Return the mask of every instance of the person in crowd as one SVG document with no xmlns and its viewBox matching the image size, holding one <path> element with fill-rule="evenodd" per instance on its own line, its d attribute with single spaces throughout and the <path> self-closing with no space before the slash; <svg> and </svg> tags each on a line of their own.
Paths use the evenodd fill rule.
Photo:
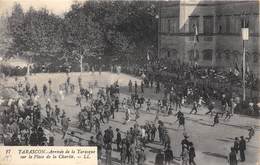
<svg viewBox="0 0 260 165">
<path fill-rule="evenodd" d="M 205 115 L 208 115 L 210 113 L 211 118 L 213 116 L 213 112 L 214 106 L 215 103 L 211 101 L 209 101 L 208 108 L 208 112 L 205 113 Z"/>
<path fill-rule="evenodd" d="M 197 114 L 198 105 L 197 101 L 194 101 L 192 107 L 191 111 L 190 112 L 191 115 L 194 110 L 196 112 L 193 114 Z"/>
<path fill-rule="evenodd" d="M 238 137 L 235 137 L 235 139 L 233 147 L 236 154 L 238 153 L 239 149 L 239 141 Z"/>
<path fill-rule="evenodd" d="M 140 87 L 141 93 L 144 93 L 144 82 L 142 80 L 141 83 Z"/>
<path fill-rule="evenodd" d="M 132 81 L 130 79 L 128 85 L 129 89 L 129 93 L 132 93 Z"/>
<path fill-rule="evenodd" d="M 117 147 L 117 151 L 120 151 L 120 145 L 122 140 L 121 135 L 121 134 L 118 128 L 116 128 L 117 136 L 116 141 Z"/>
<path fill-rule="evenodd" d="M 77 95 L 76 100 L 76 106 L 80 106 L 81 107 L 82 106 L 81 101 L 81 96 L 79 95 Z"/>
<path fill-rule="evenodd" d="M 212 127 L 213 127 L 217 124 L 219 123 L 219 115 L 218 114 L 220 113 L 216 113 L 215 117 L 214 118 Z"/>
<path fill-rule="evenodd" d="M 165 154 L 165 157 L 162 150 L 159 150 L 157 154 L 156 155 L 155 160 L 155 164 L 153 165 L 163 165 L 164 164 L 164 160 L 166 156 Z M 168 154 L 170 154 L 169 152 Z"/>
<path fill-rule="evenodd" d="M 43 86 L 43 92 L 45 98 L 47 94 L 47 85 L 45 83 Z"/>
<path fill-rule="evenodd" d="M 177 115 L 176 113 L 177 117 L 177 121 L 179 122 L 178 128 L 182 126 L 185 132 L 185 119 L 184 114 L 180 111 L 178 111 Z"/>
<path fill-rule="evenodd" d="M 137 154 L 137 165 L 145 165 L 146 157 L 145 153 L 144 152 L 144 148 L 141 148 L 141 152 L 140 150 Z"/>
<path fill-rule="evenodd" d="M 196 154 L 195 153 L 195 149 L 192 142 L 190 142 L 189 145 L 189 164 L 192 165 L 196 165 L 194 158 L 195 158 Z"/>
<path fill-rule="evenodd" d="M 62 131 L 63 135 L 62 138 L 63 140 L 69 127 L 69 125 L 70 119 L 68 117 L 64 116 L 65 117 L 62 117 L 61 121 Z"/>
<path fill-rule="evenodd" d="M 127 145 L 125 139 L 122 140 L 122 145 L 120 154 L 121 158 L 121 165 L 125 165 L 126 164 L 127 152 Z"/>
<path fill-rule="evenodd" d="M 112 165 L 112 145 L 110 141 L 106 146 L 105 150 L 106 148 L 106 154 L 105 159 L 106 157 L 105 161 L 105 165 Z"/>
<path fill-rule="evenodd" d="M 137 94 L 138 90 L 138 86 L 136 81 L 135 80 L 134 87 L 134 93 Z"/>
<path fill-rule="evenodd" d="M 229 165 L 237 165 L 238 163 L 235 150 L 232 146 L 231 148 L 231 152 L 229 154 L 228 159 Z"/>
<path fill-rule="evenodd" d="M 188 165 L 189 159 L 189 154 L 188 147 L 185 143 L 184 145 L 182 155 L 181 154 L 182 160 L 182 165 Z"/>
<path fill-rule="evenodd" d="M 173 152 L 170 145 L 169 144 L 167 148 L 164 152 L 165 158 L 165 165 L 170 165 L 172 160 L 173 160 Z"/>
<path fill-rule="evenodd" d="M 239 144 L 240 158 L 241 162 L 244 162 L 246 160 L 245 157 L 245 153 L 244 153 L 246 149 L 246 141 L 245 141 L 243 136 L 241 136 L 240 139 Z"/>
<path fill-rule="evenodd" d="M 148 100 L 146 102 L 146 112 L 150 112 L 151 106 L 151 101 L 149 97 Z"/>
<path fill-rule="evenodd" d="M 155 139 L 155 137 L 157 129 L 154 123 L 153 122 L 151 129 L 151 141 L 153 142 Z"/>
<path fill-rule="evenodd" d="M 248 131 L 248 139 L 247 137 L 248 141 L 249 142 L 254 135 L 255 133 L 254 127 L 253 126 L 249 128 Z"/>
</svg>

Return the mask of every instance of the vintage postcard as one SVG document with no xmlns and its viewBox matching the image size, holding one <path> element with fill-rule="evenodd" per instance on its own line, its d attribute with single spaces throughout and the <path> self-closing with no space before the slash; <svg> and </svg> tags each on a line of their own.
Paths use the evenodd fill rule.
<svg viewBox="0 0 260 165">
<path fill-rule="evenodd" d="M 238 165 L 260 165 L 260 60 L 260 33 L 260 2 L 256 0 L 157 0 L 150 1 L 142 0 L 21 0 L 0 0 L 0 165 L 87 165 Z"/>
</svg>

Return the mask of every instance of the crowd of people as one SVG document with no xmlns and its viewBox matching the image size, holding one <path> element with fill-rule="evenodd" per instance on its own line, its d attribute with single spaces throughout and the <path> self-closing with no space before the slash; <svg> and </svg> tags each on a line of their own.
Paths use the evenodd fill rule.
<svg viewBox="0 0 260 165">
<path fill-rule="evenodd" d="M 15 79 L 16 84 L 14 87 L 21 97 L 17 99 L 9 99 L 5 106 L 6 108 L 1 114 L 1 134 L 4 145 L 28 145 L 35 146 L 54 145 L 56 136 L 54 132 L 58 130 L 62 133 L 62 139 L 65 146 L 84 145 L 82 141 L 87 141 L 89 146 L 97 146 L 98 150 L 98 160 L 104 159 L 106 165 L 112 165 L 112 160 L 113 144 L 116 144 L 116 152 L 120 152 L 120 164 L 133 164 L 143 165 L 146 160 L 145 150 L 148 144 L 155 142 L 158 134 L 160 144 L 163 149 L 158 150 L 155 159 L 155 164 L 171 164 L 171 160 L 180 158 L 183 165 L 191 164 L 195 164 L 195 148 L 193 142 L 189 141 L 189 137 L 185 132 L 185 116 L 182 110 L 182 106 L 192 105 L 190 113 L 196 114 L 202 106 L 206 106 L 209 110 L 205 115 L 209 114 L 214 117 L 212 126 L 218 124 L 220 115 L 227 120 L 231 118 L 239 101 L 232 97 L 227 93 L 222 93 L 219 95 L 212 89 L 205 89 L 197 84 L 181 83 L 175 83 L 176 80 L 171 78 L 151 75 L 142 73 L 142 81 L 138 82 L 129 80 L 128 87 L 129 96 L 124 98 L 120 98 L 120 87 L 118 81 L 104 87 L 99 87 L 97 80 L 87 87 L 83 82 L 81 76 L 79 76 L 77 85 L 71 83 L 71 79 L 69 73 L 67 73 L 66 81 L 59 85 L 57 92 L 53 87 L 53 83 L 51 79 L 44 83 L 41 91 L 37 84 L 33 85 L 25 76 L 24 82 Z M 181 153 L 177 157 L 173 154 L 171 138 L 164 123 L 160 118 L 160 114 L 175 115 L 177 118 L 178 128 L 183 127 L 183 139 L 181 143 Z M 75 106 L 81 109 L 78 115 L 78 128 L 85 132 L 90 132 L 95 135 L 87 139 L 77 136 L 75 131 L 71 131 L 71 120 L 64 110 L 60 108 L 58 104 L 62 102 L 67 95 L 75 96 Z M 110 125 L 110 120 L 115 118 L 118 112 L 124 112 L 125 116 L 125 124 L 131 121 L 135 122 L 134 126 L 125 131 L 110 126 L 104 130 L 103 126 Z M 246 148 L 242 137 L 238 147 L 234 145 L 228 158 L 231 165 L 236 159 L 233 153 L 239 150 L 241 161 L 245 160 L 244 151 Z M 141 111 L 150 112 L 155 109 L 154 120 L 149 121 L 144 124 L 139 124 L 137 121 L 140 116 Z M 149 98 L 144 97 L 146 88 L 151 88 L 156 93 L 163 93 L 163 97 L 155 103 Z M 220 100 L 221 104 L 221 111 L 215 111 L 215 100 Z M 254 134 L 254 128 L 251 127 L 248 142 Z M 39 100 L 42 98 L 46 100 L 46 105 Z"/>
</svg>

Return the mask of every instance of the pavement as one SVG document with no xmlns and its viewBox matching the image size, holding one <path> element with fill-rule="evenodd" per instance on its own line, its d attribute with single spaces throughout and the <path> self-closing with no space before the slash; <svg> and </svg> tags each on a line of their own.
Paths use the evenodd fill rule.
<svg viewBox="0 0 260 165">
<path fill-rule="evenodd" d="M 205 107 L 201 107 L 196 115 L 190 114 L 191 106 L 186 106 L 182 108 L 186 119 L 186 128 L 185 132 L 189 135 L 189 140 L 193 142 L 196 152 L 195 162 L 199 165 L 228 165 L 226 157 L 230 153 L 230 148 L 233 144 L 234 138 L 242 136 L 247 137 L 248 133 L 247 129 L 253 125 L 256 127 L 255 134 L 249 143 L 247 143 L 246 158 L 246 162 L 240 162 L 237 164 L 246 165 L 255 165 L 260 164 L 260 119 L 235 114 L 231 119 L 226 121 L 220 118 L 220 123 L 214 127 L 211 127 L 213 120 L 210 116 L 204 115 L 207 110 Z M 87 87 L 97 79 L 99 87 L 104 87 L 118 80 L 120 87 L 120 99 L 131 96 L 129 95 L 127 85 L 130 78 L 132 82 L 137 81 L 140 85 L 140 79 L 124 74 L 116 74 L 108 72 L 102 72 L 100 76 L 98 73 L 70 73 L 71 81 L 73 83 L 77 86 L 78 76 L 81 74 L 83 86 Z M 69 130 L 74 131 L 76 135 L 84 139 L 88 139 L 95 134 L 93 133 L 85 132 L 77 128 L 78 123 L 77 116 L 81 109 L 75 105 L 75 99 L 78 92 L 78 87 L 76 87 L 75 94 L 67 95 L 63 101 L 57 102 L 60 108 L 65 110 L 66 114 L 71 118 L 71 122 Z M 173 164 L 179 165 L 182 163 L 178 158 L 180 154 L 181 147 L 180 143 L 183 138 L 183 129 L 178 127 L 176 116 L 172 115 L 160 114 L 159 119 L 163 121 L 171 138 L 171 146 L 176 157 L 172 163 Z M 31 83 L 38 84 L 38 88 L 41 93 L 42 89 L 42 84 L 48 84 L 49 77 L 52 81 L 54 92 L 57 92 L 58 85 L 66 81 L 66 75 L 63 73 L 59 73 L 51 74 L 43 73 L 30 76 L 28 78 Z M 119 128 L 123 136 L 126 131 L 136 123 L 132 120 L 126 124 L 123 124 L 125 115 L 123 111 L 121 110 L 115 114 L 115 119 L 113 119 L 107 124 L 101 124 L 102 131 L 110 126 L 114 129 Z M 163 149 L 163 146 L 159 144 L 158 132 L 154 144 L 148 144 L 145 150 L 147 159 L 145 164 L 150 165 L 154 164 L 156 152 L 159 149 Z M 145 104 L 142 110 L 140 112 L 140 117 L 137 121 L 137 123 L 142 125 L 148 121 L 154 121 L 156 106 L 152 107 L 151 112 L 145 112 Z M 155 94 L 154 89 L 148 88 L 150 89 L 145 88 L 144 98 L 151 98 L 152 104 L 156 105 L 157 100 L 162 98 L 163 93 Z M 60 126 L 57 126 L 55 134 L 55 145 L 60 146 L 64 144 L 63 140 L 61 139 Z M 113 163 L 114 165 L 120 164 L 120 153 L 114 150 L 112 151 Z M 40 97 L 40 101 L 44 106 L 48 98 Z M 14 78 L 9 78 L 6 83 L 10 85 L 14 83 Z M 83 105 L 87 104 L 83 98 Z M 19 76 L 19 80 L 23 80 L 23 78 Z M 130 116 L 134 119 L 134 113 Z M 115 149 L 116 145 L 113 145 L 113 149 Z"/>
</svg>

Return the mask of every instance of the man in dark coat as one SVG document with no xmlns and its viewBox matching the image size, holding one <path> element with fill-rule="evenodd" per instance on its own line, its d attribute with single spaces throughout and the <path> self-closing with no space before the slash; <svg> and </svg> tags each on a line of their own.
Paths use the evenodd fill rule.
<svg viewBox="0 0 260 165">
<path fill-rule="evenodd" d="M 163 165 L 164 163 L 164 155 L 162 151 L 160 149 L 155 158 L 155 165 Z"/>
<path fill-rule="evenodd" d="M 116 142 L 117 146 L 117 150 L 120 151 L 120 147 L 121 141 L 122 140 L 121 137 L 121 133 L 120 133 L 118 128 L 116 128 L 117 135 Z"/>
<path fill-rule="evenodd" d="M 195 160 L 194 162 L 195 155 L 196 157 L 195 150 L 195 149 L 192 142 L 190 142 L 189 145 L 189 164 L 192 165 L 190 164 L 195 165 L 196 165 Z"/>
<path fill-rule="evenodd" d="M 167 148 L 165 151 L 165 165 L 170 165 L 170 163 L 173 159 L 173 153 L 171 149 L 171 147 L 169 144 Z"/>
<path fill-rule="evenodd" d="M 237 161 L 235 149 L 232 147 L 231 148 L 231 152 L 229 154 L 229 158 L 228 159 L 229 165 L 237 165 Z"/>
<path fill-rule="evenodd" d="M 235 137 L 234 146 L 233 147 L 237 155 L 239 148 L 239 141 L 238 137 Z"/>
<path fill-rule="evenodd" d="M 240 156 L 241 162 L 244 162 L 245 160 L 245 156 L 244 152 L 246 149 L 246 141 L 245 141 L 243 136 L 239 137 L 241 138 L 239 142 L 239 146 Z"/>
</svg>

